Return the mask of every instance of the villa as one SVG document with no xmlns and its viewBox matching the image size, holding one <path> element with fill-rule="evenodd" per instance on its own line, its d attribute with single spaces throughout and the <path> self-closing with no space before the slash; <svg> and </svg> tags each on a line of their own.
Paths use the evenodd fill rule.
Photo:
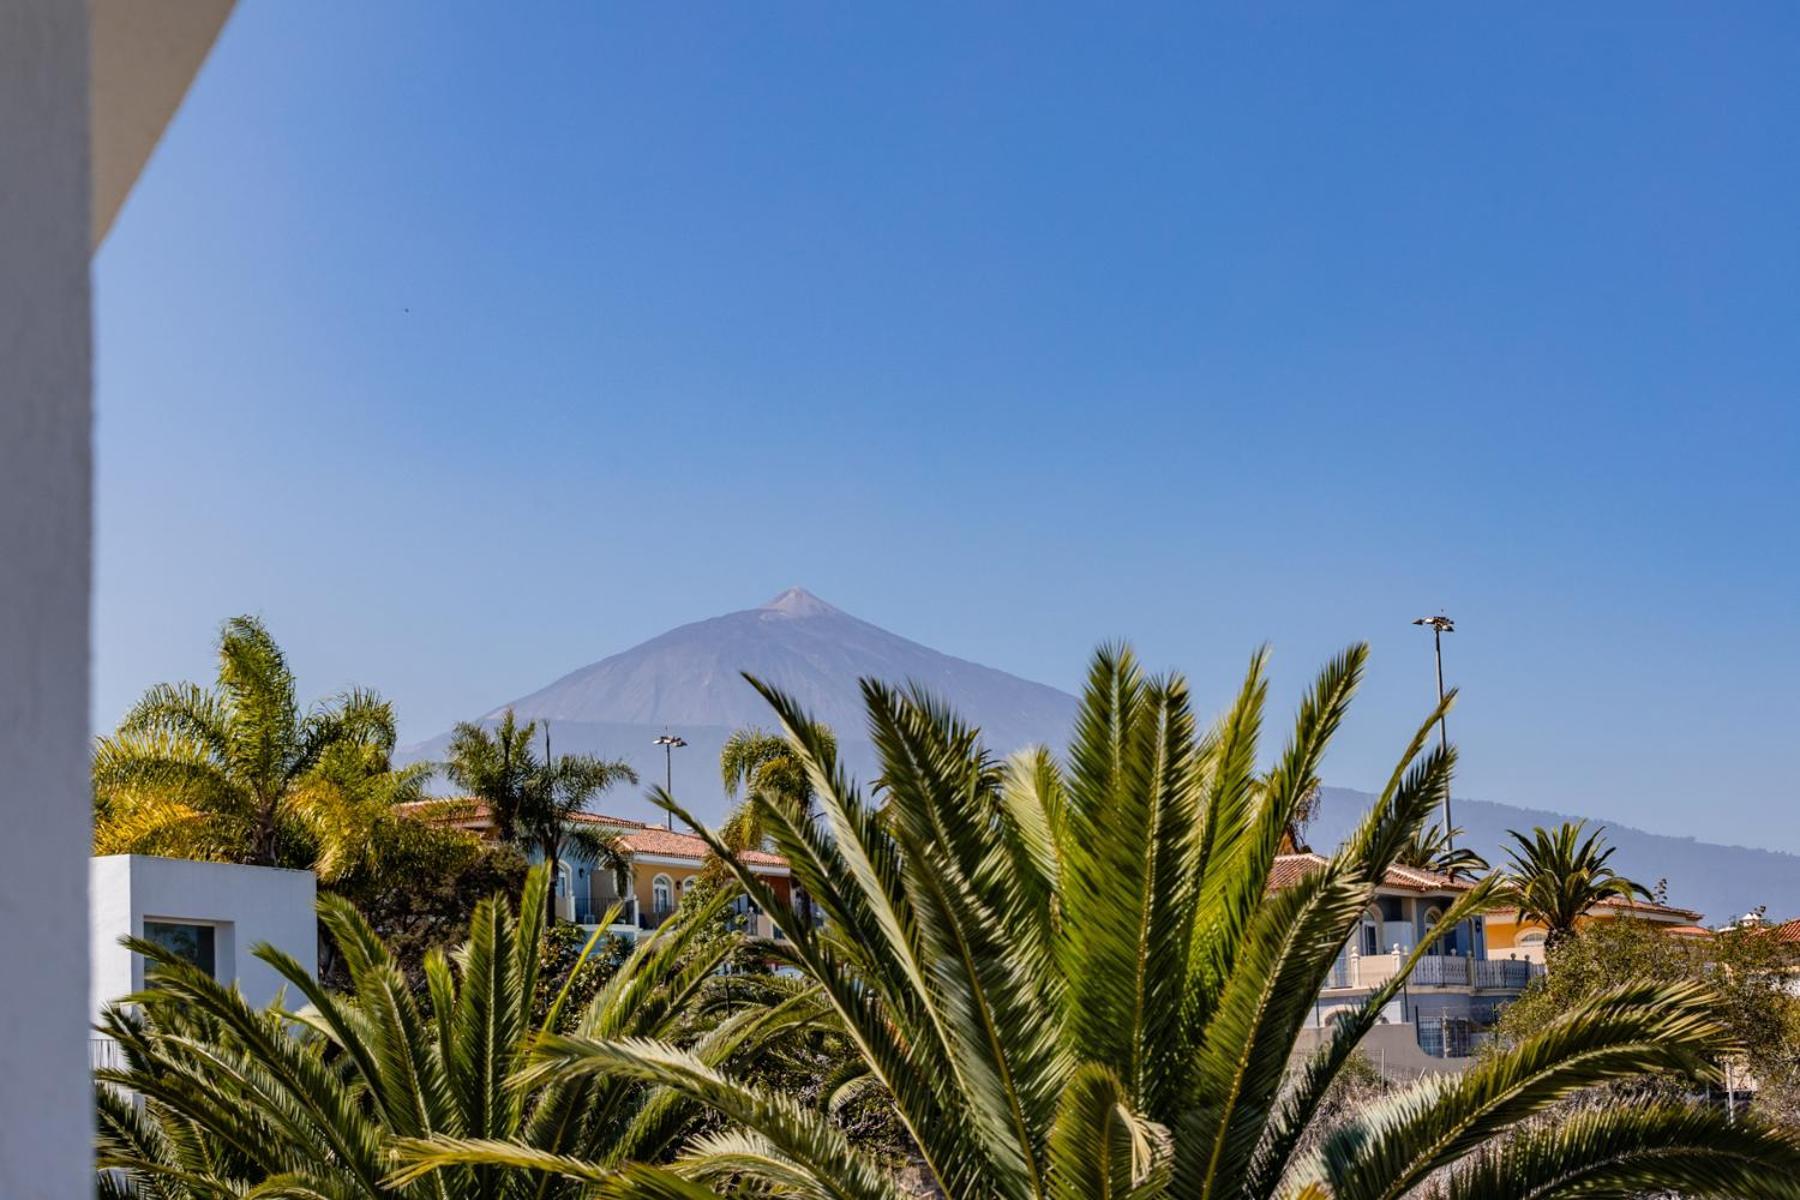
<svg viewBox="0 0 1800 1200">
<path fill-rule="evenodd" d="M 635 940 L 641 932 L 655 929 L 674 912 L 681 898 L 706 866 L 707 846 L 698 836 L 631 819 L 601 814 L 580 814 L 578 819 L 610 837 L 625 853 L 627 868 L 622 892 L 615 872 L 595 864 L 570 847 L 559 865 L 555 889 L 558 916 L 591 929 L 610 913 L 614 916 L 607 926 L 612 933 Z M 448 815 L 435 817 L 483 837 L 494 837 L 495 826 L 486 804 L 472 800 L 450 807 L 438 800 L 408 806 L 428 814 L 433 808 Z M 790 871 L 784 858 L 764 851 L 748 851 L 739 856 L 784 902 L 790 898 Z M 748 932 L 763 937 L 780 937 L 780 931 L 748 901 L 739 901 L 739 911 L 749 917 Z"/>
<path fill-rule="evenodd" d="M 1647 922 L 1669 936 L 1700 938 L 1713 937 L 1712 931 L 1701 924 L 1702 913 L 1661 903 L 1624 898 L 1612 898 L 1595 905 L 1583 917 L 1581 923 L 1626 917 Z M 1546 927 L 1522 917 L 1516 909 L 1499 909 L 1488 913 L 1486 920 L 1488 946 L 1494 954 L 1541 964 L 1545 961 Z"/>
<path fill-rule="evenodd" d="M 1518 958 L 1491 958 L 1487 918 L 1478 915 L 1458 924 L 1427 951 L 1400 992 L 1387 1006 L 1371 1041 L 1383 1060 L 1407 1069 L 1454 1070 L 1474 1052 L 1504 1004 L 1515 998 L 1544 967 Z M 1317 999 L 1309 1024 L 1313 1042 L 1397 974 L 1428 931 L 1471 885 L 1464 880 L 1426 870 L 1391 866 L 1352 937 L 1347 941 Z M 1327 865 L 1327 859 L 1311 852 L 1279 855 L 1270 882 L 1274 889 L 1290 886 Z"/>
</svg>

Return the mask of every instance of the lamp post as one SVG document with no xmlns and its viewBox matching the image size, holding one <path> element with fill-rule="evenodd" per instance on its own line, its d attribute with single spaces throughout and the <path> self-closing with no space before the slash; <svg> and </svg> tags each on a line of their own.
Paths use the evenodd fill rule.
<svg viewBox="0 0 1800 1200">
<path fill-rule="evenodd" d="M 1438 701 L 1441 707 L 1445 696 L 1441 638 L 1446 633 L 1454 633 L 1454 620 L 1441 613 L 1435 616 L 1417 618 L 1412 623 L 1417 626 L 1431 627 L 1434 637 L 1434 650 Z M 1451 800 L 1449 789 L 1445 788 L 1444 813 L 1446 844 L 1448 848 L 1454 849 L 1454 828 L 1451 815 Z M 1446 719 L 1446 714 L 1440 712 L 1440 746 L 1447 755 L 1448 749 Z"/>
<path fill-rule="evenodd" d="M 665 792 L 672 796 L 672 751 L 676 748 L 684 747 L 688 744 L 682 737 L 665 733 L 657 738 L 653 744 L 662 746 L 665 750 Z M 673 815 L 669 812 L 666 816 L 667 829 L 673 830 Z"/>
</svg>

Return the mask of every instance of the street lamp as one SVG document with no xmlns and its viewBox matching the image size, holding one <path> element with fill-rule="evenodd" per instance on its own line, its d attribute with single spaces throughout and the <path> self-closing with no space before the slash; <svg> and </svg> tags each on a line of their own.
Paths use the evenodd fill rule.
<svg viewBox="0 0 1800 1200">
<path fill-rule="evenodd" d="M 662 746 L 665 750 L 665 792 L 672 797 L 672 750 L 689 745 L 682 737 L 665 733 L 657 738 L 653 744 Z M 673 830 L 673 813 L 666 813 L 667 828 Z"/>
<path fill-rule="evenodd" d="M 1434 635 L 1434 648 L 1438 699 L 1441 707 L 1445 696 L 1441 638 L 1446 633 L 1454 633 L 1454 620 L 1441 613 L 1435 616 L 1417 618 L 1412 623 L 1417 626 L 1431 627 Z M 1446 788 L 1444 803 L 1445 834 L 1447 847 L 1453 848 L 1454 830 L 1451 815 L 1451 799 L 1449 789 Z M 1446 722 L 1446 714 L 1440 712 L 1440 746 L 1447 755 L 1448 749 Z"/>
</svg>

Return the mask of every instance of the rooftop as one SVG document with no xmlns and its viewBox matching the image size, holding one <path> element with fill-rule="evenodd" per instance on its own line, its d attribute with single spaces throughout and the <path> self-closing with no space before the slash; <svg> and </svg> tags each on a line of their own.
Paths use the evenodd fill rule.
<svg viewBox="0 0 1800 1200">
<path fill-rule="evenodd" d="M 572 820 L 605 828 L 632 854 L 658 855 L 702 861 L 709 850 L 701 837 L 637 820 L 605 814 L 582 812 L 573 814 Z M 489 806 L 485 802 L 469 797 L 446 797 L 401 804 L 399 808 L 423 819 L 470 827 L 485 832 L 491 825 Z M 787 861 L 782 856 L 759 851 L 747 851 L 740 856 L 746 864 L 753 866 L 784 867 Z"/>
<path fill-rule="evenodd" d="M 1380 886 L 1421 893 L 1468 890 L 1471 885 L 1466 881 L 1428 870 L 1393 865 L 1388 870 Z M 1271 891 L 1293 886 L 1307 876 L 1325 867 L 1329 860 L 1319 854 L 1308 852 L 1276 856 L 1270 878 Z"/>
</svg>

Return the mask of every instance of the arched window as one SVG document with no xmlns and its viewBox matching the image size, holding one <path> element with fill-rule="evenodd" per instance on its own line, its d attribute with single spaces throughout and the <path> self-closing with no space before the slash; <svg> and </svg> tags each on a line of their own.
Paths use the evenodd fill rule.
<svg viewBox="0 0 1800 1200">
<path fill-rule="evenodd" d="M 662 874 L 657 874 L 652 881 L 652 909 L 657 913 L 668 913 L 674 909 L 674 886 L 669 876 Z"/>
<path fill-rule="evenodd" d="M 559 863 L 555 883 L 555 895 L 559 897 L 566 897 L 572 895 L 570 868 L 567 863 Z"/>
<path fill-rule="evenodd" d="M 1516 945 L 1521 948 L 1528 948 L 1541 947 L 1545 944 L 1546 936 L 1545 932 L 1540 930 L 1531 930 L 1520 934 L 1516 940 Z"/>
<path fill-rule="evenodd" d="M 1423 936 L 1431 930 L 1443 916 L 1443 910 L 1434 904 L 1425 910 L 1419 935 Z M 1453 950 L 1454 932 L 1434 943 L 1428 952 L 1439 955 L 1449 953 Z"/>
<path fill-rule="evenodd" d="M 1366 957 L 1382 953 L 1380 934 L 1379 911 L 1372 905 L 1364 914 L 1360 927 L 1360 939 L 1359 952 Z"/>
</svg>

